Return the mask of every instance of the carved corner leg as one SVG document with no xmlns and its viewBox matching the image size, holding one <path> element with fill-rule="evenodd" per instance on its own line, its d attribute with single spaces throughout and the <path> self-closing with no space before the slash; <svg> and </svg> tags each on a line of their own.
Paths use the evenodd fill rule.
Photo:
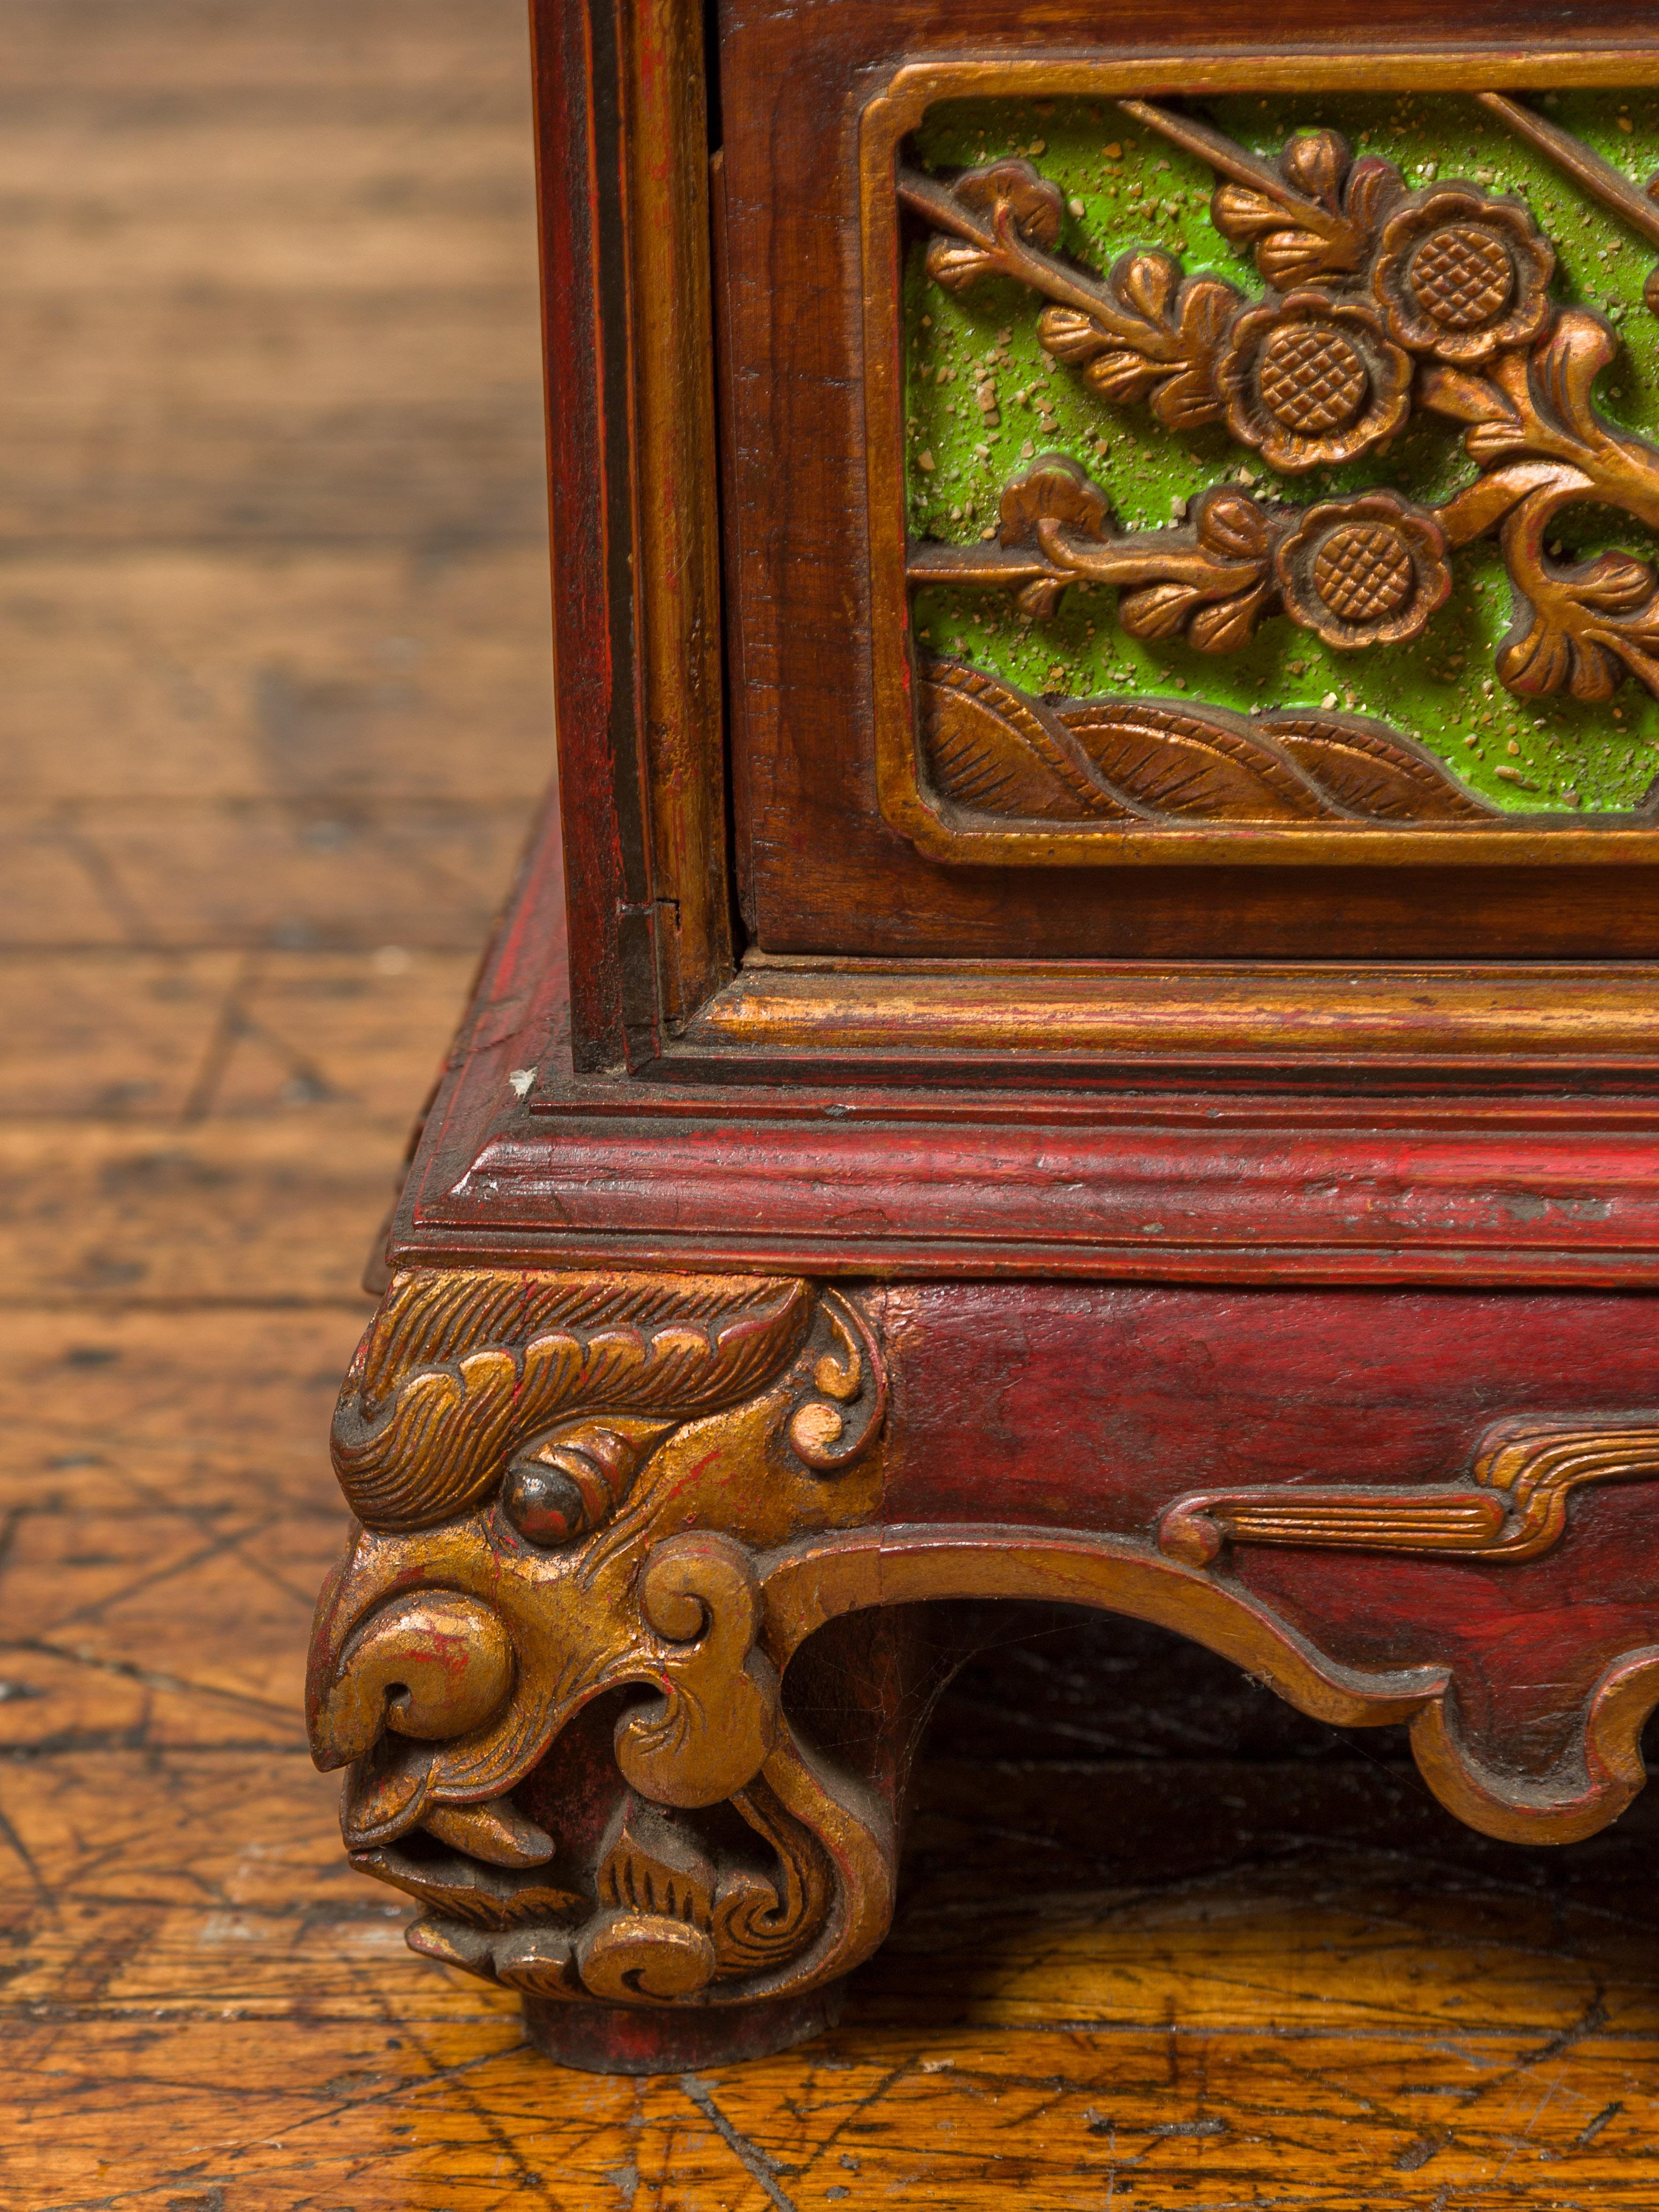
<svg viewBox="0 0 1659 2212">
<path fill-rule="evenodd" d="M 333 1425 L 334 1464 L 361 1527 L 318 1608 L 308 1693 L 313 1749 L 320 1765 L 347 1767 L 342 1826 L 354 1865 L 420 1900 L 412 1948 L 525 1993 L 532 2036 L 551 2057 L 598 2070 L 636 2071 L 726 2062 L 800 2041 L 830 2024 L 837 1983 L 880 1941 L 890 1916 L 903 1751 L 861 1766 L 798 1727 L 781 1698 L 781 1664 L 764 1650 L 761 1556 L 870 1519 L 877 1500 L 886 1388 L 874 1336 L 852 1300 L 794 1279 L 419 1272 L 394 1279 L 352 1365 Z M 903 1665 L 839 1670 L 845 1742 L 908 1736 Z"/>
<path fill-rule="evenodd" d="M 915 1337 L 887 1322 L 907 1366 L 903 1439 L 888 1435 L 886 1381 L 869 1301 L 793 1279 L 427 1271 L 394 1280 L 348 1376 L 334 1426 L 334 1462 L 361 1525 L 320 1602 L 312 1650 L 309 1724 L 319 1764 L 349 1769 L 341 1817 L 354 1864 L 420 1900 L 414 1949 L 522 1992 L 540 2046 L 565 2063 L 614 2071 L 725 2063 L 799 2041 L 828 2023 L 836 1986 L 879 1943 L 891 1917 L 900 1809 L 925 1699 L 955 1655 L 927 1640 L 918 1614 L 941 1601 L 1043 1598 L 1151 1620 L 1210 1646 L 1315 1716 L 1343 1726 L 1408 1722 L 1422 1771 L 1445 1805 L 1474 1826 L 1516 1840 L 1569 1840 L 1614 1819 L 1643 1781 L 1639 1733 L 1659 1694 L 1649 1580 L 1576 1520 L 1597 1498 L 1659 1478 L 1659 1417 L 1649 1412 L 1505 1418 L 1476 1438 L 1468 1466 L 1384 1485 L 1278 1480 L 1190 1490 L 1184 1458 L 1103 1482 L 1085 1433 L 1065 1443 L 1100 1356 L 1086 1312 L 1055 1389 L 1044 1523 L 960 1515 L 1014 1502 L 996 1474 L 1007 1436 L 998 1393 L 952 1395 L 930 1427 Z M 980 1302 L 964 1300 L 937 1325 L 963 1331 L 933 1375 L 969 1370 Z M 1510 1656 L 1541 1618 L 1561 1625 L 1553 1653 L 1517 1671 Z"/>
</svg>

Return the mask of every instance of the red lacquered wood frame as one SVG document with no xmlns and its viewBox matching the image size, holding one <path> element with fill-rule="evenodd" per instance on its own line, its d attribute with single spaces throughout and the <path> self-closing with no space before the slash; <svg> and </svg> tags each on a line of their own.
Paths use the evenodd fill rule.
<svg viewBox="0 0 1659 2212">
<path fill-rule="evenodd" d="M 737 303 L 723 319 L 710 307 L 696 149 L 707 142 L 702 80 L 684 64 L 689 33 L 675 0 L 623 11 L 537 9 L 546 262 L 561 769 L 567 797 L 574 1065 L 693 1082 L 1028 1083 L 1046 1063 L 1056 1080 L 1214 1085 L 1308 1083 L 1413 1091 L 1519 1079 L 1552 1089 L 1650 1083 L 1657 937 L 1648 910 L 1659 869 L 1139 871 L 1128 910 L 1108 930 L 1074 927 L 1094 889 L 1054 872 L 921 867 L 907 843 L 872 823 L 872 752 L 848 738 L 862 712 L 863 611 L 844 650 L 813 642 L 810 680 L 791 690 L 768 624 L 787 580 L 750 581 L 763 548 L 792 547 L 799 591 L 831 579 L 822 620 L 858 600 L 841 548 L 860 544 L 862 464 L 836 442 L 855 434 L 846 388 L 849 362 L 816 362 L 820 320 L 842 349 L 856 344 L 859 301 L 831 314 L 818 303 L 833 233 L 856 255 L 857 209 L 823 209 L 799 163 L 779 160 L 776 190 L 800 235 L 774 241 L 805 290 L 788 361 L 728 361 L 726 447 L 748 475 L 726 484 L 727 708 L 737 817 L 729 854 L 721 819 L 717 712 L 709 712 L 715 535 L 720 524 L 709 391 L 721 324 L 758 283 L 753 268 L 734 270 L 714 289 Z M 813 14 L 826 27 L 805 74 L 782 66 L 801 32 L 795 18 L 744 13 L 733 40 L 760 44 L 741 95 L 725 90 L 731 137 L 715 167 L 714 246 L 762 222 L 757 147 L 782 128 L 783 105 L 806 94 L 855 136 L 848 82 L 873 91 L 915 47 L 1030 46 L 967 0 L 910 23 L 902 14 L 824 4 Z M 1645 23 L 1619 0 L 1517 15 L 1497 0 L 1463 11 L 1455 40 L 1414 0 L 1394 0 L 1334 41 L 1325 10 L 1285 16 L 1273 30 L 1285 52 L 1650 54 Z M 1249 2 L 1164 18 L 1162 51 L 1260 50 L 1261 17 Z M 820 500 L 834 481 L 839 567 L 811 558 L 783 528 L 791 501 Z M 767 921 L 769 869 L 824 911 L 805 932 Z M 1225 926 L 1182 946 L 1182 932 L 1152 918 L 1219 897 Z M 1320 988 L 1298 956 L 1340 941 L 1341 994 Z M 872 915 L 902 956 L 871 958 Z M 1261 954 L 1243 978 L 1218 945 Z M 1075 36 L 1098 43 L 1111 28 L 1094 14 Z M 1123 40 L 1145 39 L 1144 14 L 1126 20 Z M 844 854 L 877 839 L 849 878 Z M 1178 1001 L 1178 1048 L 1170 1050 L 1168 1008 Z"/>
<path fill-rule="evenodd" d="M 387 1289 L 341 1395 L 332 1449 L 357 1530 L 319 1605 L 308 1698 L 318 1759 L 349 1769 L 343 1820 L 354 1864 L 421 1901 L 414 1948 L 523 1992 L 541 2044 L 562 2062 L 630 2071 L 721 2063 L 814 2034 L 889 1922 L 908 1770 L 931 1686 L 966 1648 L 960 1614 L 925 1601 L 1038 1597 L 1126 1613 L 1204 1642 L 1329 1722 L 1407 1725 L 1423 1774 L 1451 1811 L 1493 1835 L 1567 1842 L 1613 1819 L 1643 1779 L 1638 1739 L 1659 1693 L 1659 1175 L 1651 971 L 1583 951 L 1540 963 L 962 961 L 769 955 L 734 929 L 720 707 L 747 682 L 741 620 L 716 681 L 712 380 L 702 219 L 704 80 L 689 17 L 671 0 L 537 0 L 562 801 L 544 812 L 416 1145 L 389 1237 Z M 1573 34 L 1639 36 L 1634 16 L 1586 6 Z M 1203 18 L 1218 40 L 1260 14 L 1230 0 Z M 1396 0 L 1378 28 L 1425 27 L 1425 11 Z"/>
</svg>

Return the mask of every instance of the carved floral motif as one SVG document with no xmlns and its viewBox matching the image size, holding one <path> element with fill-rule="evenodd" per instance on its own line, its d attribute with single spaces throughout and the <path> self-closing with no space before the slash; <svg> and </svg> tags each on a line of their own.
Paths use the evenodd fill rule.
<svg viewBox="0 0 1659 2212">
<path fill-rule="evenodd" d="M 1321 503 L 1305 511 L 1274 546 L 1274 569 L 1287 611 L 1294 620 L 1332 644 L 1348 649 L 1408 639 L 1418 635 L 1453 590 L 1444 534 L 1437 519 L 1387 490 Z"/>
<path fill-rule="evenodd" d="M 1413 366 L 1406 353 L 1387 336 L 1376 311 L 1366 301 L 1332 301 L 1311 289 L 1245 311 L 1233 319 L 1213 373 L 1230 431 L 1275 469 L 1289 473 L 1340 465 L 1389 441 L 1408 418 Z"/>
<path fill-rule="evenodd" d="M 1460 366 L 1484 362 L 1501 349 L 1531 344 L 1551 319 L 1548 287 L 1555 269 L 1555 252 L 1522 204 L 1454 185 L 1430 191 L 1401 209 L 1383 228 L 1371 283 L 1393 337 L 1413 352 Z"/>
<path fill-rule="evenodd" d="M 1409 191 L 1395 165 L 1372 154 L 1356 161 L 1335 131 L 1300 133 L 1269 163 L 1197 118 L 1139 100 L 1122 106 L 1217 171 L 1212 218 L 1225 237 L 1251 253 L 1268 293 L 1255 301 L 1220 278 L 1187 276 L 1171 255 L 1152 247 L 1125 255 L 1098 276 L 1061 250 L 1065 206 L 1057 186 L 1025 159 L 1003 160 L 950 179 L 901 169 L 899 200 L 931 230 L 927 268 L 957 290 L 994 276 L 1014 278 L 1040 296 L 1039 340 L 1109 404 L 1148 404 L 1161 424 L 1184 431 L 1224 417 L 1232 435 L 1285 477 L 1383 451 L 1417 410 L 1459 422 L 1476 478 L 1434 508 L 1386 490 L 1300 508 L 1220 486 L 1199 498 L 1185 530 L 1121 530 L 1103 490 L 1066 456 L 1046 454 L 1006 487 L 995 547 L 920 543 L 909 555 L 913 586 L 951 582 L 1010 589 L 1026 615 L 1046 617 L 1076 581 L 1115 585 L 1122 627 L 1140 638 L 1180 637 L 1206 653 L 1237 650 L 1267 617 L 1284 615 L 1341 651 L 1362 651 L 1416 637 L 1452 590 L 1449 554 L 1496 532 L 1513 586 L 1514 621 L 1496 659 L 1498 678 L 1516 695 L 1607 701 L 1630 675 L 1659 696 L 1659 579 L 1647 562 L 1619 552 L 1575 562 L 1549 550 L 1563 508 L 1591 501 L 1659 527 L 1659 450 L 1598 414 L 1591 388 L 1619 343 L 1600 317 L 1551 299 L 1556 252 L 1522 201 L 1457 179 Z M 1555 126 L 1492 94 L 1486 104 L 1624 217 L 1654 234 L 1633 190 Z"/>
</svg>

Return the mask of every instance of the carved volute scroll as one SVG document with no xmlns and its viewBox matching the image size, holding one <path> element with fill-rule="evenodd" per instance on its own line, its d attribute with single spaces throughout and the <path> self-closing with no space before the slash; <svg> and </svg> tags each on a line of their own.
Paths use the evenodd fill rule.
<svg viewBox="0 0 1659 2212">
<path fill-rule="evenodd" d="M 455 1273 L 407 1274 L 393 1283 L 343 1389 L 334 1428 L 335 1466 L 362 1528 L 320 1605 L 312 1668 L 310 1726 L 320 1763 L 349 1766 L 342 1826 L 357 1866 L 422 1900 L 414 1947 L 536 1995 L 624 2003 L 738 2001 L 831 1975 L 878 1940 L 890 1902 L 891 1826 L 878 1799 L 800 1746 L 781 1709 L 779 1669 L 760 1647 L 763 1602 L 757 1559 L 768 1546 L 868 1516 L 887 1389 L 880 1351 L 854 1298 L 787 1279 Z M 613 1817 L 602 1837 L 571 1839 L 538 1775 L 557 1740 L 587 1706 L 628 1692 L 614 1730 Z"/>
<path fill-rule="evenodd" d="M 1389 146 L 1390 106 L 1379 100 L 1368 148 L 1324 125 L 1295 127 L 1272 156 L 1211 120 L 1203 104 L 1128 98 L 1089 106 L 1091 143 L 1072 161 L 1133 228 L 1116 198 L 1125 138 L 1173 150 L 1213 177 L 1206 219 L 1231 265 L 1189 268 L 1155 236 L 1163 204 L 1137 199 L 1149 237 L 1099 267 L 1089 259 L 1085 204 L 1044 168 L 1044 141 L 963 167 L 931 161 L 902 127 L 919 113 L 897 93 L 866 130 L 894 136 L 889 171 L 866 165 L 866 190 L 890 191 L 911 271 L 907 305 L 994 299 L 981 318 L 1031 328 L 1047 365 L 1036 379 L 1011 365 L 1009 326 L 960 369 L 941 355 L 937 380 L 972 379 L 963 399 L 937 395 L 925 328 L 904 325 L 927 396 L 908 401 L 911 480 L 929 495 L 942 461 L 918 441 L 953 416 L 957 479 L 991 469 L 1014 404 L 1033 428 L 988 512 L 963 489 L 944 530 L 912 536 L 902 560 L 908 592 L 1004 597 L 1030 641 L 1068 638 L 1050 680 L 1036 684 L 952 650 L 924 619 L 916 640 L 913 745 L 924 815 L 898 795 L 896 819 L 939 858 L 1080 860 L 1152 855 L 1158 837 L 1204 826 L 1275 833 L 1239 846 L 1239 857 L 1341 857 L 1340 836 L 1413 831 L 1459 838 L 1458 856 L 1551 857 L 1550 836 L 1594 857 L 1595 836 L 1653 820 L 1659 781 L 1589 812 L 1566 769 L 1547 788 L 1530 764 L 1487 757 L 1494 680 L 1522 717 L 1557 700 L 1606 715 L 1574 724 L 1620 739 L 1632 687 L 1659 697 L 1659 577 L 1644 548 L 1659 518 L 1659 441 L 1605 411 L 1606 374 L 1653 337 L 1575 299 L 1535 209 L 1488 167 L 1496 131 L 1577 207 L 1598 207 L 1650 251 L 1659 241 L 1652 202 L 1629 176 L 1534 103 L 1473 90 L 1461 98 L 1474 174 L 1447 174 Z M 1443 647 L 1441 690 L 1469 690 L 1468 735 L 1450 744 L 1354 703 L 1355 684 L 1388 696 L 1389 656 L 1426 638 L 1454 596 L 1486 588 L 1459 557 L 1484 540 L 1498 550 L 1512 606 L 1484 692 L 1464 647 Z M 1187 441 L 1218 472 L 1167 524 L 1130 527 L 1091 469 L 1125 412 L 1139 418 L 1139 447 Z M 1205 672 L 1288 624 L 1324 654 L 1332 689 L 1287 702 L 1282 671 L 1249 705 L 1205 696 Z M 1053 628 L 1081 591 L 1088 619 L 1159 655 L 1186 696 L 1069 692 L 1063 664 L 1082 652 L 1082 613 Z M 1630 547 L 1585 543 L 1590 511 L 1626 519 Z M 1097 421 L 1071 450 L 1053 442 L 1059 389 L 1071 392 L 1069 422 Z M 893 454 L 872 452 L 872 491 L 892 497 Z M 1408 433 L 1416 458 L 1409 487 L 1387 478 Z M 890 813 L 902 757 L 896 738 L 883 757 Z M 979 81 L 965 64 L 949 88 L 971 100 Z M 1421 454 L 1445 448 L 1433 496 Z M 993 118 L 998 73 L 982 70 Z"/>
<path fill-rule="evenodd" d="M 1316 1489 L 1299 1486 L 1198 1492 L 1177 1499 L 1164 1511 L 1158 1526 L 1159 1547 L 1168 1556 L 1200 1565 L 1211 1565 L 1228 1544 L 1261 1544 L 1461 1556 L 1516 1563 L 1539 1557 L 1561 1541 L 1571 1492 L 1587 1486 L 1652 1480 L 1659 1476 L 1659 1419 L 1643 1415 L 1620 1425 L 1519 1419 L 1498 1423 L 1481 1438 L 1467 1481 L 1399 1492 L 1351 1486 Z"/>
<path fill-rule="evenodd" d="M 1155 1620 L 1232 1658 L 1311 1713 L 1347 1725 L 1405 1720 L 1437 1793 L 1473 1825 L 1519 1838 L 1585 1834 L 1616 1814 L 1642 1779 L 1636 1741 L 1659 1691 L 1659 1650 L 1626 1648 L 1577 1699 L 1574 1739 L 1552 1771 L 1521 1784 L 1461 1734 L 1453 1662 L 1354 1666 L 1343 1613 L 1294 1626 L 1234 1571 L 1238 1553 L 1260 1546 L 1412 1553 L 1516 1576 L 1564 1544 L 1600 1489 L 1659 1478 L 1659 1416 L 1507 1419 L 1473 1442 L 1468 1473 L 1404 1487 L 1303 1482 L 1170 1492 L 1147 1521 L 1138 1508 L 1099 1528 L 1097 1470 L 1081 1462 L 1068 1478 L 1078 1527 L 1030 1527 L 1000 1518 L 995 1460 L 973 1468 L 983 1521 L 888 1521 L 884 1473 L 905 1450 L 871 1296 L 780 1278 L 418 1272 L 396 1279 L 346 1380 L 334 1428 L 337 1468 L 362 1523 L 319 1606 L 308 1689 L 311 1739 L 319 1764 L 348 1769 L 341 1823 L 355 1865 L 421 1902 L 413 1948 L 553 2003 L 716 2007 L 795 1996 L 841 1977 L 882 1938 L 894 1901 L 896 1791 L 858 1778 L 799 1732 L 784 1680 L 805 1640 L 846 1614 L 933 1599 L 1049 1598 Z M 892 1723 L 890 1711 L 858 1708 L 866 1738 Z"/>
</svg>

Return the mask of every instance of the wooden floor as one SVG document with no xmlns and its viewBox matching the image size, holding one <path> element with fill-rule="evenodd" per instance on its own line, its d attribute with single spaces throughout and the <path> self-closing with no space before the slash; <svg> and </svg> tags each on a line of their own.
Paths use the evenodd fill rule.
<svg viewBox="0 0 1659 2212">
<path fill-rule="evenodd" d="M 1022 1620 L 945 1701 L 923 1780 L 902 1923 L 829 2041 L 752 2069 L 636 2083 L 555 2072 L 524 2048 L 514 2002 L 407 1954 L 400 1908 L 342 1866 L 331 1782 L 311 1771 L 296 1713 L 310 1599 L 342 1528 L 324 1439 L 335 1382 L 366 1312 L 356 1275 L 549 756 L 545 594 L 524 39 L 514 0 L 11 0 L 0 37 L 0 697 L 3 937 L 4 1553 L 0 1557 L 1 2030 L 6 2041 L 0 2204 L 174 2212 L 717 2212 L 828 2206 L 1337 2212 L 1659 2206 L 1659 1949 L 1651 1872 L 1659 1824 L 1644 1802 L 1607 1838 L 1561 1856 L 1483 1844 L 1438 1814 L 1388 1740 L 1339 1739 L 1286 1713 L 1209 1658 L 1106 1626 L 1063 1633 Z"/>
</svg>

